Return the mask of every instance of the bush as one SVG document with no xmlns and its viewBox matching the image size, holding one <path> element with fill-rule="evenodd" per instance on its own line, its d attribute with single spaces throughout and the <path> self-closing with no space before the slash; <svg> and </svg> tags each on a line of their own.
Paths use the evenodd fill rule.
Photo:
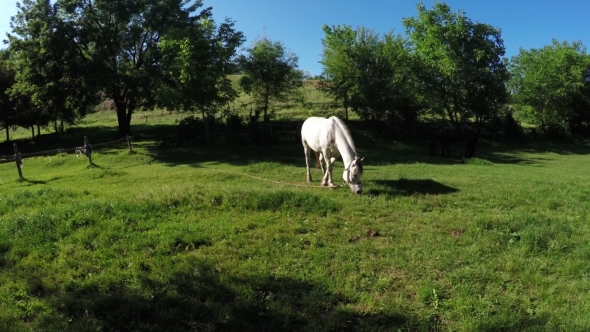
<svg viewBox="0 0 590 332">
<path fill-rule="evenodd" d="M 485 121 L 482 125 L 483 132 L 490 138 L 500 135 L 506 139 L 513 140 L 520 140 L 523 136 L 524 132 L 520 122 L 514 116 L 514 111 L 509 108 L 503 108 Z"/>
<path fill-rule="evenodd" d="M 226 115 L 226 125 L 227 139 L 233 142 L 243 142 L 243 130 L 245 126 L 245 123 L 242 117 L 236 113 L 230 113 Z"/>
<path fill-rule="evenodd" d="M 523 134 L 523 129 L 520 122 L 514 118 L 512 110 L 506 110 L 501 120 L 502 130 L 505 137 L 514 140 L 518 140 L 522 138 Z"/>
<path fill-rule="evenodd" d="M 558 124 L 554 123 L 550 123 L 548 124 L 544 124 L 539 127 L 544 137 L 551 140 L 564 140 L 569 138 L 570 136 L 567 130 L 562 126 Z"/>
<path fill-rule="evenodd" d="M 180 143 L 198 143 L 204 139 L 205 125 L 202 119 L 197 118 L 193 115 L 180 119 L 177 129 L 177 133 L 178 139 Z"/>
</svg>

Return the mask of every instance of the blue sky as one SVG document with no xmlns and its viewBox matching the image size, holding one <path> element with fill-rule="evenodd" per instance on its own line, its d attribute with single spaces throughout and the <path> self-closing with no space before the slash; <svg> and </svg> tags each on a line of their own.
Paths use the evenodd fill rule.
<svg viewBox="0 0 590 332">
<path fill-rule="evenodd" d="M 315 75 L 321 73 L 322 68 L 319 63 L 322 51 L 323 25 L 348 25 L 355 28 L 361 26 L 374 29 L 378 33 L 393 31 L 400 34 L 406 33 L 401 22 L 403 18 L 417 15 L 416 5 L 418 1 L 400 0 L 367 0 L 363 1 L 339 0 L 203 0 L 204 6 L 212 6 L 214 18 L 218 23 L 228 16 L 236 22 L 235 28 L 243 32 L 247 38 L 246 46 L 258 38 L 265 36 L 274 41 L 280 41 L 299 57 L 299 67 Z M 540 48 L 551 43 L 552 38 L 562 41 L 581 41 L 586 47 L 590 47 L 590 0 L 564 0 L 560 1 L 536 0 L 446 0 L 453 12 L 463 11 L 472 21 L 486 23 L 501 29 L 508 58 L 516 55 L 521 47 L 525 49 Z M 0 31 L 3 40 L 9 28 L 9 20 L 16 12 L 16 0 L 0 0 Z M 431 8 L 435 0 L 423 1 L 427 8 Z"/>
</svg>

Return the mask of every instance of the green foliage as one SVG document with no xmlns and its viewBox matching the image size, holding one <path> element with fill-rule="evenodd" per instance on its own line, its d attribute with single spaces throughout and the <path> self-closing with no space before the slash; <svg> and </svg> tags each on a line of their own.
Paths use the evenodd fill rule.
<svg viewBox="0 0 590 332">
<path fill-rule="evenodd" d="M 226 127 L 226 131 L 228 138 L 228 140 L 237 143 L 243 142 L 243 138 L 244 129 L 246 125 L 242 116 L 235 112 L 228 111 L 224 114 Z"/>
<path fill-rule="evenodd" d="M 264 122 L 269 121 L 269 109 L 272 103 L 278 107 L 280 103 L 287 103 L 295 101 L 300 101 L 300 96 L 298 93 L 303 83 L 303 74 L 298 68 L 298 57 L 294 54 L 286 49 L 281 42 L 274 42 L 266 38 L 254 41 L 251 47 L 246 49 L 246 54 L 240 55 L 237 60 L 240 70 L 243 75 L 240 81 L 240 85 L 246 93 L 250 94 L 254 98 L 254 102 L 256 106 L 254 117 L 258 118 L 262 110 Z"/>
<path fill-rule="evenodd" d="M 348 26 L 329 27 L 324 25 L 325 38 L 323 40 L 324 49 L 322 61 L 326 81 L 320 83 L 318 88 L 334 98 L 335 102 L 345 109 L 346 115 L 349 106 L 361 119 L 390 124 L 400 124 L 407 125 L 413 123 L 417 119 L 420 106 L 417 101 L 417 89 L 418 85 L 413 72 L 413 62 L 407 47 L 406 40 L 390 32 L 381 37 L 372 30 L 361 28 L 354 30 Z"/>
<path fill-rule="evenodd" d="M 191 115 L 180 120 L 177 127 L 178 140 L 182 143 L 188 143 L 193 144 L 198 143 L 205 139 L 205 125 L 203 120 Z"/>
<path fill-rule="evenodd" d="M 9 129 L 14 128 L 18 121 L 18 116 L 15 103 L 10 98 L 8 94 L 9 91 L 15 83 L 15 73 L 10 66 L 8 58 L 9 53 L 5 50 L 2 50 L 0 56 L 0 128 L 7 130 L 7 141 L 9 136 Z"/>
<path fill-rule="evenodd" d="M 78 58 L 82 50 L 76 47 L 73 36 L 75 28 L 66 22 L 67 14 L 59 4 L 46 1 L 25 0 L 18 7 L 18 14 L 12 19 L 13 33 L 9 35 L 11 62 L 16 74 L 15 83 L 10 92 L 12 98 L 18 105 L 19 111 L 22 115 L 20 125 L 27 127 L 34 125 L 46 126 L 50 121 L 59 121 L 63 123 L 71 124 L 88 113 L 98 100 L 98 89 L 87 81 L 88 71 L 90 67 L 88 62 Z"/>
<path fill-rule="evenodd" d="M 353 62 L 348 52 L 355 43 L 357 38 L 357 32 L 348 26 L 330 28 L 326 24 L 322 27 L 326 36 L 322 39 L 323 49 L 322 58 L 321 62 L 324 67 L 323 74 L 318 83 L 318 88 L 334 99 L 334 102 L 345 110 L 345 117 L 348 121 L 348 109 L 350 106 L 350 101 L 355 83 L 356 74 Z"/>
<path fill-rule="evenodd" d="M 524 137 L 524 131 L 520 121 L 515 116 L 515 112 L 512 108 L 506 107 L 502 107 L 494 116 L 480 126 L 480 130 L 486 137 L 495 138 L 502 137 L 511 141 L 517 141 Z"/>
<path fill-rule="evenodd" d="M 188 28 L 173 30 L 163 37 L 159 47 L 161 51 L 165 70 L 170 70 L 174 85 L 164 85 L 158 92 L 159 106 L 172 110 L 177 109 L 192 111 L 199 110 L 206 117 L 212 117 L 218 112 L 220 108 L 225 107 L 236 98 L 237 94 L 228 75 L 236 71 L 232 61 L 238 47 L 244 42 L 243 34 L 233 29 L 234 23 L 228 19 L 217 27 L 209 16 L 200 20 L 198 25 L 189 26 Z"/>
<path fill-rule="evenodd" d="M 590 85 L 588 81 L 588 71 L 590 67 L 590 58 L 581 42 L 560 42 L 553 40 L 552 44 L 539 49 L 525 50 L 521 49 L 518 55 L 512 58 L 509 67 L 511 78 L 509 86 L 512 92 L 513 100 L 521 113 L 534 124 L 540 125 L 543 131 L 556 133 L 561 126 L 563 132 L 578 133 L 585 130 L 590 124 L 590 97 L 589 99 Z"/>
<path fill-rule="evenodd" d="M 120 137 L 129 134 L 132 114 L 137 110 L 151 109 L 160 104 L 170 108 L 201 109 L 217 110 L 216 105 L 227 103 L 235 94 L 225 75 L 231 73 L 230 61 L 243 39 L 241 33 L 234 31 L 231 20 L 217 26 L 213 21 L 210 7 L 194 15 L 203 2 L 183 0 L 163 2 L 154 0 L 140 1 L 105 0 L 79 1 L 58 0 L 57 2 L 24 0 L 14 21 L 14 33 L 9 38 L 19 68 L 15 92 L 31 97 L 36 106 L 50 107 L 49 114 L 59 112 L 59 118 L 71 123 L 78 116 L 83 116 L 88 108 L 97 104 L 98 98 L 109 98 L 115 105 Z"/>
<path fill-rule="evenodd" d="M 413 52 L 418 58 L 420 69 L 417 73 L 424 85 L 424 91 L 433 112 L 446 116 L 453 122 L 465 121 L 473 117 L 478 122 L 485 122 L 492 118 L 505 103 L 508 95 L 505 85 L 508 79 L 508 74 L 505 63 L 501 57 L 506 53 L 499 29 L 483 23 L 473 23 L 463 12 L 453 13 L 448 5 L 442 2 L 435 2 L 432 9 L 427 9 L 422 2 L 417 5 L 418 11 L 417 17 L 406 18 L 403 22 L 411 41 Z"/>
</svg>

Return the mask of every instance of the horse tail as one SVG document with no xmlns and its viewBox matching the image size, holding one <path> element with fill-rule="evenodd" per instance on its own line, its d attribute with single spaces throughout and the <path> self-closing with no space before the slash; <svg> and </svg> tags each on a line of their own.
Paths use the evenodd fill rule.
<svg viewBox="0 0 590 332">
<path fill-rule="evenodd" d="M 350 133 L 349 129 L 345 123 L 344 122 L 344 121 L 337 117 L 334 116 L 330 118 L 333 119 L 340 129 L 344 137 L 356 155 L 356 149 Z"/>
</svg>

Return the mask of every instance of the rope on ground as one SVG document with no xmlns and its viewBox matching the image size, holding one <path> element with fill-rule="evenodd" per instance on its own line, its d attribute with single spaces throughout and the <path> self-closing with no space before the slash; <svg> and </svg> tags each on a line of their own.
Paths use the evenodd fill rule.
<svg viewBox="0 0 590 332">
<path fill-rule="evenodd" d="M 209 169 L 217 171 L 224 173 L 241 175 L 263 181 L 277 184 L 293 186 L 305 188 L 314 188 L 335 189 L 341 187 L 343 187 L 343 185 L 337 185 L 333 187 L 328 186 L 306 185 L 307 184 L 293 183 L 280 181 L 272 180 L 267 179 L 244 173 L 239 172 L 229 171 L 213 168 L 207 168 Z"/>
</svg>

